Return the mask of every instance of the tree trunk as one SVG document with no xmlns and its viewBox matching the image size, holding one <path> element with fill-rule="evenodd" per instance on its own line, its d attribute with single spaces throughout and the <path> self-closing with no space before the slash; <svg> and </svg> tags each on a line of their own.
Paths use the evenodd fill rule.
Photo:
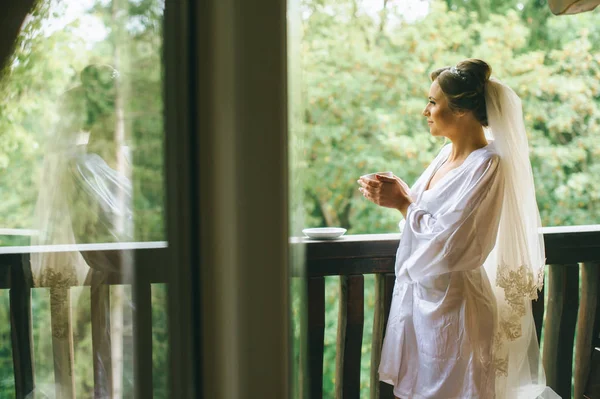
<svg viewBox="0 0 600 399">
<path fill-rule="evenodd" d="M 385 24 L 387 19 L 387 9 L 388 1 L 390 0 L 384 0 L 383 5 L 383 7 L 380 13 L 380 17 L 379 34 L 383 34 L 385 28 Z"/>
<path fill-rule="evenodd" d="M 119 78 L 116 82 L 115 101 L 114 147 L 116 151 L 116 168 L 118 173 L 128 177 L 123 147 L 125 143 L 125 129 L 123 80 L 125 76 L 122 57 L 123 53 L 122 49 L 124 40 L 123 31 L 126 9 L 126 0 L 112 0 L 113 56 L 113 66 L 119 73 Z M 124 290 L 122 286 L 113 286 L 111 300 L 112 307 L 111 312 L 111 340 L 113 387 L 112 398 L 123 398 L 122 382 L 123 378 L 123 303 Z M 121 237 L 125 231 L 127 222 L 122 215 L 117 215 L 114 226 Z M 117 200 L 120 205 L 121 209 L 125 208 L 126 193 L 119 191 Z M 122 265 L 124 269 L 132 265 Z M 127 273 L 127 270 L 121 270 L 122 273 Z"/>
<path fill-rule="evenodd" d="M 319 199 L 319 205 L 327 226 L 339 226 L 339 221 L 338 216 L 329 203 L 325 200 Z"/>
<path fill-rule="evenodd" d="M 368 34 L 364 26 L 361 22 L 358 17 L 358 7 L 357 0 L 353 0 L 352 5 L 352 16 L 355 20 L 356 23 L 361 31 L 364 35 L 364 38 L 367 52 L 369 50 L 371 45 Z"/>
</svg>

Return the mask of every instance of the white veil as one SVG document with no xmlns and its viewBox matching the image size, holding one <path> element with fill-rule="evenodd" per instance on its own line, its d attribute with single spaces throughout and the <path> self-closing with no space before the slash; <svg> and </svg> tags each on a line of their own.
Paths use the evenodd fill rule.
<svg viewBox="0 0 600 399">
<path fill-rule="evenodd" d="M 501 159 L 500 168 L 505 180 L 505 190 L 496 246 L 484 264 L 497 300 L 498 322 L 497 334 L 495 338 L 496 394 L 497 399 L 515 399 L 560 398 L 557 394 L 546 386 L 545 374 L 540 359 L 540 354 L 530 301 L 537 298 L 544 281 L 545 253 L 540 217 L 536 199 L 532 169 L 529 158 L 529 148 L 523 119 L 521 101 L 514 91 L 497 80 L 492 79 L 486 84 L 485 96 L 489 130 Z"/>
<path fill-rule="evenodd" d="M 108 309 L 96 313 L 102 318 L 111 312 L 108 323 L 102 319 L 97 325 L 106 326 L 94 339 L 94 345 L 114 351 L 112 357 L 118 359 L 122 354 L 122 299 L 102 284 L 109 275 L 116 272 L 124 274 L 131 272 L 127 265 L 118 265 L 99 251 L 80 251 L 75 244 L 129 242 L 133 236 L 132 185 L 130 179 L 118 167 L 114 168 L 104 158 L 117 151 L 124 156 L 122 170 L 129 170 L 126 146 L 118 147 L 101 134 L 113 136 L 113 110 L 106 106 L 115 75 L 112 67 L 92 65 L 83 70 L 93 75 L 81 84 L 63 94 L 57 113 L 57 123 L 48 142 L 43 164 L 34 222 L 39 233 L 32 238 L 32 246 L 61 246 L 60 250 L 35 251 L 31 254 L 30 265 L 34 287 L 48 288 L 50 295 L 51 319 L 50 327 L 55 383 L 39 384 L 25 398 L 74 398 L 76 394 L 74 363 L 74 330 L 91 330 L 92 319 L 74 318 L 77 313 L 72 311 L 80 302 L 81 290 L 73 290 L 72 287 L 90 286 L 90 294 L 80 305 L 89 308 L 92 292 L 98 293 L 97 298 L 91 305 L 99 309 Z M 108 365 L 99 350 L 94 360 L 96 368 L 94 398 L 112 398 L 120 390 L 122 374 L 121 364 L 118 360 Z M 85 128 L 90 111 L 95 106 L 96 119 Z M 99 105 L 105 105 L 105 109 L 98 109 Z M 117 328 L 110 323 L 119 323 Z"/>
</svg>

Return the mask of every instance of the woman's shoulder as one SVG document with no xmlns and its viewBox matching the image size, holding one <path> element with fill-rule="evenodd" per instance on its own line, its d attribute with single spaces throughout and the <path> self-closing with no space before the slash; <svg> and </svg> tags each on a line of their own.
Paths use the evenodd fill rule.
<svg viewBox="0 0 600 399">
<path fill-rule="evenodd" d="M 467 158 L 463 164 L 462 171 L 467 174 L 473 174 L 477 175 L 481 173 L 485 173 L 491 170 L 495 170 L 498 166 L 500 161 L 500 157 L 493 143 L 491 142 L 486 146 L 478 149 L 472 152 Z"/>
<path fill-rule="evenodd" d="M 470 173 L 477 175 L 482 174 L 489 173 L 498 169 L 501 158 L 492 142 L 489 145 L 478 150 L 476 150 L 476 154 L 472 157 L 469 167 L 465 168 L 471 171 Z"/>
<path fill-rule="evenodd" d="M 481 155 L 484 160 L 488 162 L 499 162 L 500 158 L 500 156 L 496 147 L 494 140 L 490 140 L 487 146 L 482 148 L 482 155 Z"/>
<path fill-rule="evenodd" d="M 439 153 L 439 155 L 446 154 L 450 152 L 452 147 L 452 142 L 445 144 L 441 149 Z"/>
<path fill-rule="evenodd" d="M 451 152 L 452 147 L 452 143 L 447 143 L 440 149 L 436 156 L 434 160 L 434 164 L 436 160 L 437 161 L 445 160 Z"/>
<path fill-rule="evenodd" d="M 471 158 L 481 160 L 485 160 L 485 161 L 493 159 L 499 159 L 499 154 L 494 140 L 489 140 L 487 145 L 474 150 L 468 157 Z"/>
</svg>

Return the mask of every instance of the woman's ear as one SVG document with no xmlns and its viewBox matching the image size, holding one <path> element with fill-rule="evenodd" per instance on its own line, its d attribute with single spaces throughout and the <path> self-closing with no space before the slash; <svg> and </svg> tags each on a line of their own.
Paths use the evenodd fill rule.
<svg viewBox="0 0 600 399">
<path fill-rule="evenodd" d="M 454 113 L 457 117 L 461 118 L 465 116 L 467 113 L 467 111 L 463 110 L 455 110 Z"/>
</svg>

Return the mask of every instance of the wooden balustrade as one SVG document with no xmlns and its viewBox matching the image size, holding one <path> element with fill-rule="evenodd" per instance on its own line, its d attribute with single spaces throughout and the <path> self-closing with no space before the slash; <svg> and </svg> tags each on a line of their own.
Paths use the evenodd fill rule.
<svg viewBox="0 0 600 399">
<path fill-rule="evenodd" d="M 79 249 L 88 263 L 103 267 L 105 271 L 92 273 L 84 284 L 91 286 L 90 300 L 94 381 L 94 397 L 101 398 L 111 397 L 112 381 L 112 358 L 111 354 L 109 285 L 131 284 L 133 293 L 134 361 L 134 387 L 137 398 L 153 398 L 152 371 L 152 328 L 151 283 L 167 283 L 168 262 L 165 243 L 132 243 L 128 244 L 97 244 L 57 247 L 71 251 Z M 33 360 L 33 344 L 31 322 L 31 289 L 33 285 L 29 262 L 30 255 L 27 250 L 49 251 L 58 248 L 0 248 L 0 289 L 10 289 L 11 336 L 16 399 L 25 398 L 35 387 Z M 67 399 L 76 397 L 73 367 L 73 333 L 70 323 L 70 286 L 39 287 L 51 290 L 51 319 L 60 319 L 60 323 L 52 323 L 52 344 L 54 353 L 69 356 L 54 356 L 56 391 L 56 398 Z"/>
<path fill-rule="evenodd" d="M 394 273 L 395 256 L 399 234 L 381 235 L 349 236 L 337 241 L 316 241 L 292 239 L 292 247 L 305 245 L 308 301 L 308 342 L 309 398 L 323 397 L 323 365 L 325 322 L 325 276 L 339 276 L 340 291 L 336 355 L 336 398 L 360 398 L 360 364 L 364 325 L 364 275 L 375 274 L 375 297 L 370 376 L 370 398 L 393 398 L 391 386 L 379 382 L 377 373 L 383 336 L 387 323 L 395 278 Z M 547 302 L 534 300 L 532 307 L 538 337 L 543 337 L 543 363 L 546 369 L 548 384 L 564 398 L 571 397 L 572 379 L 575 398 L 600 399 L 600 384 L 587 376 L 600 376 L 600 353 L 592 360 L 593 348 L 600 347 L 600 306 L 599 302 L 600 234 L 597 227 L 544 229 L 548 267 Z M 167 283 L 168 260 L 166 250 L 142 243 L 115 247 L 92 245 L 79 247 L 89 264 L 112 264 L 111 272 L 91 276 L 86 283 L 94 287 L 91 293 L 91 315 L 95 396 L 101 398 L 112 385 L 110 339 L 106 332 L 110 330 L 109 284 L 132 284 L 134 315 L 135 397 L 152 398 L 152 354 L 151 283 Z M 30 292 L 32 285 L 28 248 L 14 249 L 0 253 L 0 289 L 10 289 L 11 329 L 16 398 L 23 398 L 35 387 L 32 352 Z M 59 367 L 55 379 L 70 384 L 73 377 Z M 72 337 L 72 331 L 67 330 L 67 346 Z M 100 284 L 95 283 L 96 278 L 103 279 Z M 50 248 L 37 248 L 42 252 Z"/>
<path fill-rule="evenodd" d="M 310 398 L 322 398 L 323 364 L 323 340 L 325 325 L 325 276 L 340 276 L 340 288 L 335 389 L 335 398 L 360 398 L 360 356 L 362 345 L 363 307 L 364 300 L 363 275 L 375 274 L 375 300 L 370 371 L 370 398 L 394 398 L 391 385 L 379 382 L 377 371 L 379 363 L 382 340 L 385 332 L 395 277 L 394 272 L 395 254 L 399 240 L 399 234 L 384 235 L 348 236 L 336 241 L 316 241 L 304 239 L 293 239 L 292 244 L 304 243 L 306 247 L 306 271 L 308 290 L 308 309 Z M 573 379 L 574 397 L 581 398 L 600 399 L 599 383 L 589 380 L 593 348 L 600 347 L 600 306 L 599 302 L 600 250 L 600 229 L 595 225 L 567 228 L 544 228 L 547 259 L 547 284 L 539 299 L 531 304 L 538 338 L 543 338 L 543 364 L 546 370 L 548 384 L 563 398 L 571 398 Z M 544 292 L 547 292 L 547 303 L 543 304 Z"/>
</svg>

